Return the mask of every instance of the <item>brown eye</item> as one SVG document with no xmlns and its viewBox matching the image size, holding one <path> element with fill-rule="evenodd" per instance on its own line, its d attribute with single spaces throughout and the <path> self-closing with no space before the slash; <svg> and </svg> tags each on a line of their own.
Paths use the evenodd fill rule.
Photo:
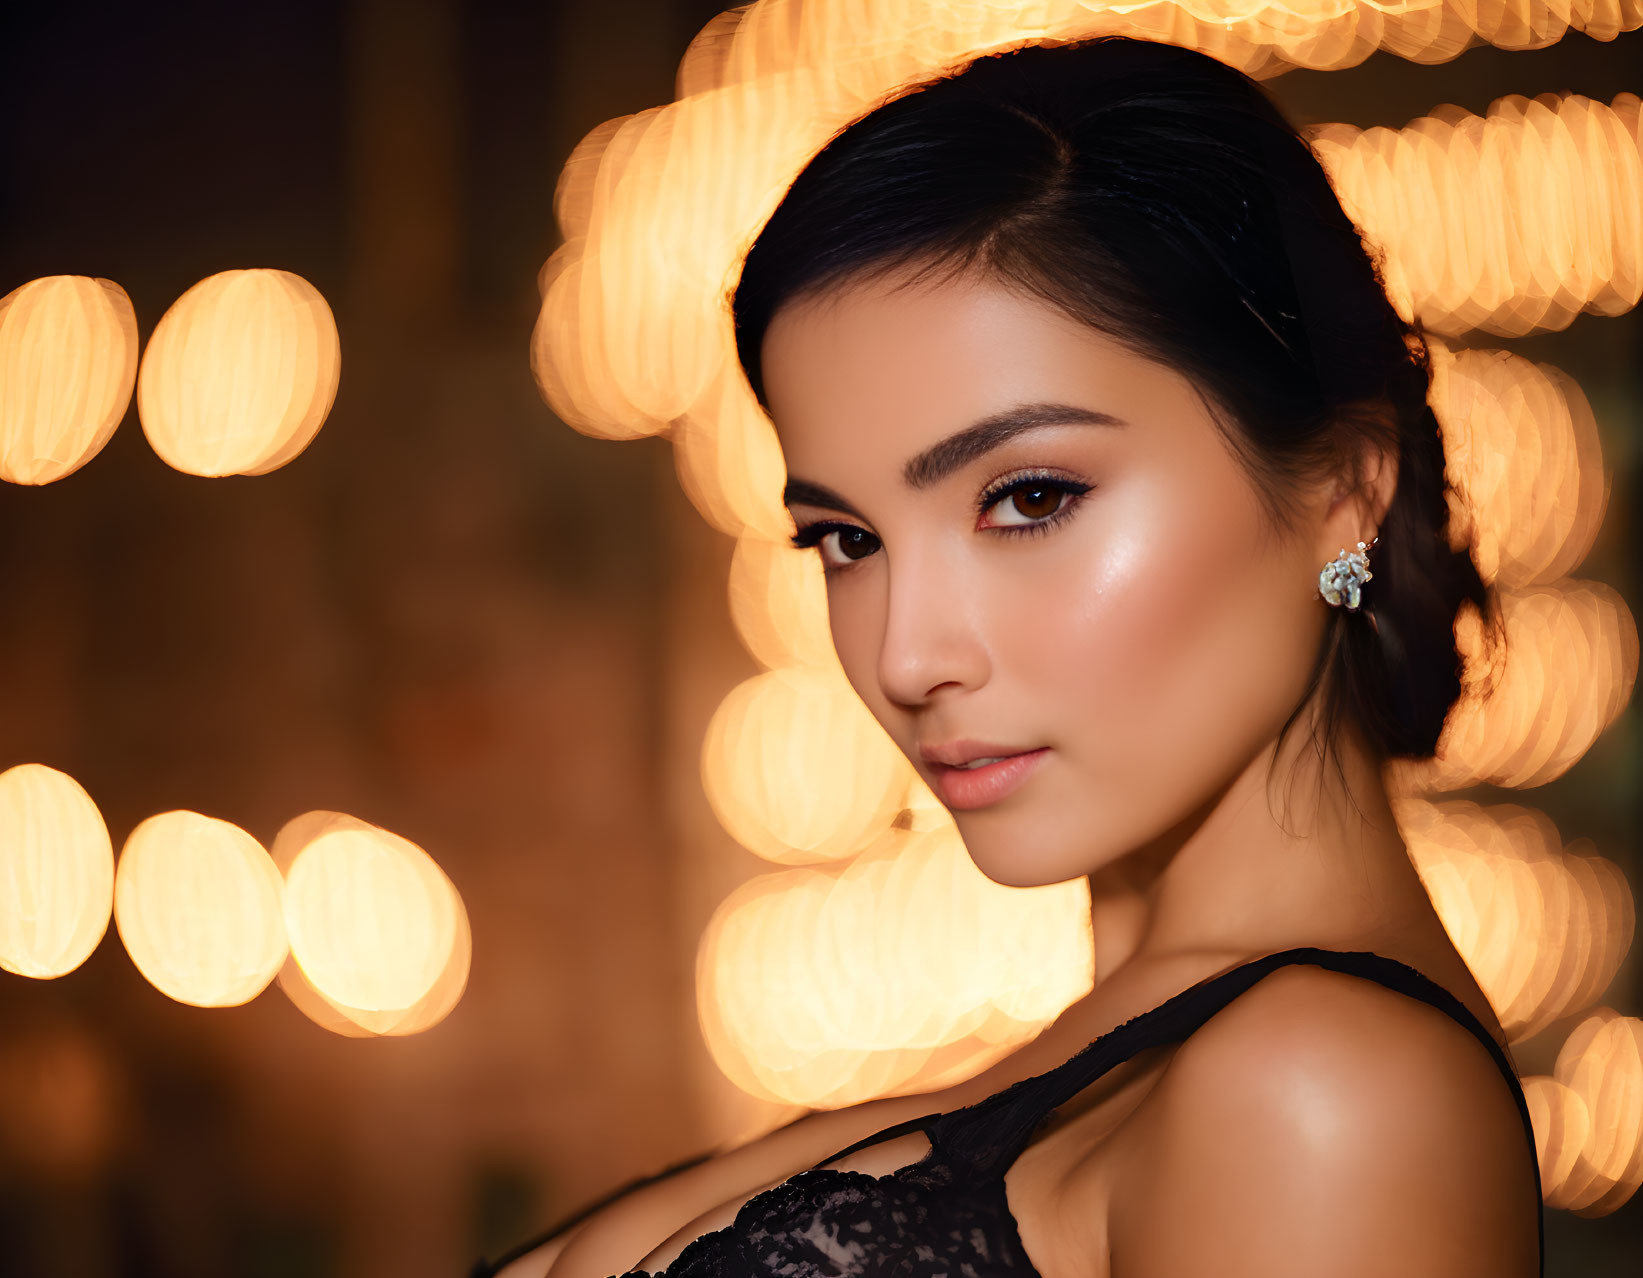
<svg viewBox="0 0 1643 1278">
<path fill-rule="evenodd" d="M 791 544 L 797 548 L 817 547 L 825 572 L 836 572 L 872 555 L 880 545 L 879 539 L 865 529 L 832 521 L 822 521 L 805 526 L 790 538 Z M 838 541 L 837 553 L 833 545 L 835 537 Z"/>
<path fill-rule="evenodd" d="M 1017 513 L 1029 519 L 1040 519 L 1055 513 L 1066 490 L 1057 487 L 1041 486 L 1021 489 L 1011 495 L 1011 505 Z"/>
<path fill-rule="evenodd" d="M 987 491 L 979 500 L 980 513 L 989 514 L 989 526 L 1003 532 L 1039 532 L 1047 530 L 1071 512 L 1092 486 L 1082 481 L 1036 476 L 1027 476 Z"/>
<path fill-rule="evenodd" d="M 863 529 L 837 529 L 839 550 L 845 559 L 858 560 L 871 554 L 877 545 L 877 539 Z"/>
</svg>

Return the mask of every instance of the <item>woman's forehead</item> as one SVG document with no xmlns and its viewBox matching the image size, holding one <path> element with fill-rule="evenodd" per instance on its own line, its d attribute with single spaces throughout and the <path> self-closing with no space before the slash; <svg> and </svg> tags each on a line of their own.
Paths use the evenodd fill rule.
<svg viewBox="0 0 1643 1278">
<path fill-rule="evenodd" d="M 796 456 L 829 456 L 895 439 L 909 455 L 944 435 L 1023 404 L 1062 403 L 1124 419 L 1196 399 L 1186 379 L 1024 291 L 984 277 L 962 276 L 910 285 L 874 277 L 803 297 L 780 310 L 768 329 L 762 354 L 764 384 L 776 430 L 791 464 Z"/>
</svg>

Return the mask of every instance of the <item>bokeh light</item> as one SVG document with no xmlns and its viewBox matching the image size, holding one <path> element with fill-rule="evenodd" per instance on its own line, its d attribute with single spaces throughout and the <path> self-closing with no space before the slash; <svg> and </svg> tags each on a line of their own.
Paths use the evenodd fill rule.
<svg viewBox="0 0 1643 1278">
<path fill-rule="evenodd" d="M 78 469 L 101 450 L 122 420 L 130 401 L 138 367 L 138 328 L 132 303 L 123 289 L 111 280 L 61 274 L 33 280 L 0 298 L 0 477 L 12 483 L 38 485 L 58 480 Z"/>
<path fill-rule="evenodd" d="M 1623 870 L 1612 861 L 1597 855 L 1589 838 L 1565 847 L 1554 824 L 1544 813 L 1516 803 L 1481 805 L 1472 801 L 1403 799 L 1393 805 L 1412 860 L 1450 937 L 1495 1011 L 1509 1039 L 1521 1042 L 1560 1019 L 1586 1010 L 1607 991 L 1631 945 L 1636 925 L 1635 901 Z"/>
<path fill-rule="evenodd" d="M 330 411 L 340 380 L 340 343 L 334 317 L 323 296 L 301 276 L 275 269 L 226 270 L 200 281 L 180 297 L 159 321 L 144 353 L 137 386 L 138 409 L 145 433 L 158 456 L 176 469 L 202 476 L 263 474 L 285 464 L 309 445 Z"/>
<path fill-rule="evenodd" d="M 787 540 L 771 541 L 748 534 L 737 540 L 729 575 L 730 614 L 743 644 L 760 663 L 771 669 L 797 665 L 841 672 L 832 642 L 821 562 L 817 554 L 794 547 Z"/>
<path fill-rule="evenodd" d="M 113 906 L 115 871 L 112 843 L 104 819 L 90 796 L 73 778 L 44 764 L 19 764 L 0 774 L 0 968 L 34 978 L 56 978 L 76 969 L 94 950 L 106 932 Z"/>
<path fill-rule="evenodd" d="M 1504 645 L 1491 645 L 1482 616 L 1470 603 L 1463 605 L 1455 626 L 1456 642 L 1463 659 L 1462 691 L 1445 724 L 1433 759 L 1424 761 L 1394 761 L 1387 775 L 1399 791 L 1448 791 L 1482 783 L 1515 788 L 1532 787 L 1553 780 L 1571 768 L 1627 704 L 1635 686 L 1639 653 L 1636 621 L 1616 590 L 1600 582 L 1564 579 L 1558 582 L 1518 588 L 1495 588 L 1504 628 Z"/>
<path fill-rule="evenodd" d="M 1552 1076 L 1535 1075 L 1523 1080 L 1537 1136 L 1544 1199 L 1547 1205 L 1587 1217 L 1605 1216 L 1629 1200 L 1643 1183 L 1643 1021 L 1601 1007 L 1575 1027 L 1561 1047 Z"/>
<path fill-rule="evenodd" d="M 867 839 L 889 824 L 900 805 L 910 764 L 840 673 L 792 667 L 768 671 L 744 682 L 721 702 L 709 725 L 703 747 L 702 774 L 706 794 L 720 823 L 744 846 L 769 860 L 794 864 L 831 860 L 857 852 Z"/>
<path fill-rule="evenodd" d="M 204 1007 L 234 1006 L 252 1000 L 272 979 L 287 954 L 280 876 L 267 851 L 246 831 L 227 821 L 184 809 L 155 814 L 139 824 L 125 840 L 116 869 L 113 916 L 126 950 L 141 973 L 158 990 L 177 1001 Z"/>
<path fill-rule="evenodd" d="M 830 1108 L 904 1090 L 925 1090 L 967 1077 L 1034 1036 L 1066 1006 L 1092 989 L 1094 974 L 1088 886 L 1083 878 L 1048 887 L 1016 888 L 994 884 L 976 868 L 953 828 L 923 831 L 889 829 L 846 866 L 784 870 L 752 879 L 721 903 L 705 931 L 698 957 L 698 1010 L 704 1034 L 717 1064 L 738 1086 L 763 1097 Z"/>
<path fill-rule="evenodd" d="M 554 205 L 566 239 L 537 276 L 543 301 L 532 343 L 532 366 L 541 392 L 560 418 L 585 433 L 616 439 L 672 432 L 687 493 L 714 525 L 737 536 L 746 526 L 776 536 L 775 486 L 762 482 L 775 445 L 736 370 L 723 294 L 735 279 L 740 256 L 793 177 L 833 132 L 903 86 L 984 53 L 1042 39 L 1124 34 L 1193 46 L 1259 77 L 1293 66 L 1351 66 L 1380 47 L 1412 60 L 1445 61 L 1479 38 L 1509 48 L 1542 47 L 1573 27 L 1605 40 L 1643 23 L 1638 0 L 1582 5 L 1483 6 L 1427 0 L 1381 5 L 1332 0 L 1305 9 L 1258 0 L 1136 5 L 1044 0 L 1028 18 L 1018 5 L 961 5 L 939 0 L 845 0 L 800 6 L 793 0 L 766 0 L 722 16 L 702 29 L 680 64 L 676 102 L 606 122 L 586 135 L 562 171 Z M 1640 268 L 1638 101 L 1628 93 L 1606 106 L 1575 95 L 1501 98 L 1482 118 L 1449 109 L 1399 130 L 1323 126 L 1316 144 L 1369 238 L 1386 246 L 1394 300 L 1444 334 L 1480 325 L 1505 334 L 1562 326 L 1583 308 L 1611 315 L 1636 302 Z"/>
<path fill-rule="evenodd" d="M 1442 430 L 1450 490 L 1450 543 L 1456 550 L 1469 545 L 1484 581 L 1515 585 L 1552 581 L 1575 570 L 1594 543 L 1607 506 L 1609 489 L 1595 417 L 1580 387 L 1559 370 L 1500 350 L 1453 351 L 1436 340 L 1430 344 L 1433 374 L 1430 401 Z"/>
<path fill-rule="evenodd" d="M 454 885 L 424 849 L 400 836 L 348 814 L 315 810 L 286 823 L 276 838 L 272 855 L 285 876 L 286 921 L 294 963 L 281 972 L 281 987 L 306 1014 L 334 1032 L 382 1035 L 419 1033 L 437 1023 L 455 1006 L 465 988 L 471 959 L 471 935 L 466 909 Z"/>
<path fill-rule="evenodd" d="M 1456 334 L 1475 329 L 1511 336 L 1564 327 L 1581 311 L 1614 316 L 1636 305 L 1643 282 L 1643 131 L 1638 96 L 1626 92 L 1607 106 L 1576 94 L 1513 95 L 1492 103 L 1484 117 L 1447 107 L 1400 130 L 1330 125 L 1314 132 L 1313 143 L 1341 195 L 1343 205 L 1372 241 L 1384 248 L 1387 291 L 1400 312 L 1435 333 Z"/>
</svg>

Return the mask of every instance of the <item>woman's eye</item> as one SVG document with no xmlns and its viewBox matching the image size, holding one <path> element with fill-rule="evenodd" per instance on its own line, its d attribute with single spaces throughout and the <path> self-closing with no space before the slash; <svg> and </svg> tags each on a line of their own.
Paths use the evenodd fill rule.
<svg viewBox="0 0 1643 1278">
<path fill-rule="evenodd" d="M 998 509 L 1003 517 L 983 526 L 1009 533 L 1041 534 L 1068 515 L 1081 497 L 1093 486 L 1079 481 L 1028 475 L 987 491 L 978 499 L 979 514 Z M 789 539 L 795 548 L 819 547 L 825 572 L 831 573 L 845 570 L 874 554 L 881 546 L 879 538 L 859 526 L 823 520 L 801 528 Z"/>
<path fill-rule="evenodd" d="M 1066 513 L 1079 497 L 1090 490 L 1088 485 L 1072 481 L 1041 478 L 1030 478 L 1016 481 L 1001 489 L 993 490 L 983 496 L 981 506 L 983 512 L 998 511 L 990 526 L 1013 529 L 1047 525 Z"/>
<path fill-rule="evenodd" d="M 879 542 L 874 535 L 856 526 L 829 522 L 812 524 L 800 529 L 790 540 L 797 548 L 820 547 L 824 571 L 836 571 L 868 557 L 878 548 Z M 836 546 L 831 544 L 837 538 Z"/>
<path fill-rule="evenodd" d="M 825 564 L 830 562 L 839 566 L 866 558 L 876 550 L 879 544 L 878 539 L 866 530 L 854 527 L 841 527 L 833 530 L 821 539 L 824 551 L 828 538 L 837 537 L 836 546 L 840 559 L 830 560 L 824 552 L 823 558 Z"/>
</svg>

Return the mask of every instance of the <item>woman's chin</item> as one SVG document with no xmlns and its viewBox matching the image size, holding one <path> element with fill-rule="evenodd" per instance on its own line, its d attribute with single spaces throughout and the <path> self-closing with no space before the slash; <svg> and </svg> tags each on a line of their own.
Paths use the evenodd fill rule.
<svg viewBox="0 0 1643 1278">
<path fill-rule="evenodd" d="M 1073 858 L 1049 860 L 1021 855 L 1019 848 L 976 848 L 966 841 L 966 848 L 977 869 L 990 880 L 1001 886 L 1023 888 L 1047 886 L 1083 876 L 1087 871 L 1074 862 Z"/>
</svg>

